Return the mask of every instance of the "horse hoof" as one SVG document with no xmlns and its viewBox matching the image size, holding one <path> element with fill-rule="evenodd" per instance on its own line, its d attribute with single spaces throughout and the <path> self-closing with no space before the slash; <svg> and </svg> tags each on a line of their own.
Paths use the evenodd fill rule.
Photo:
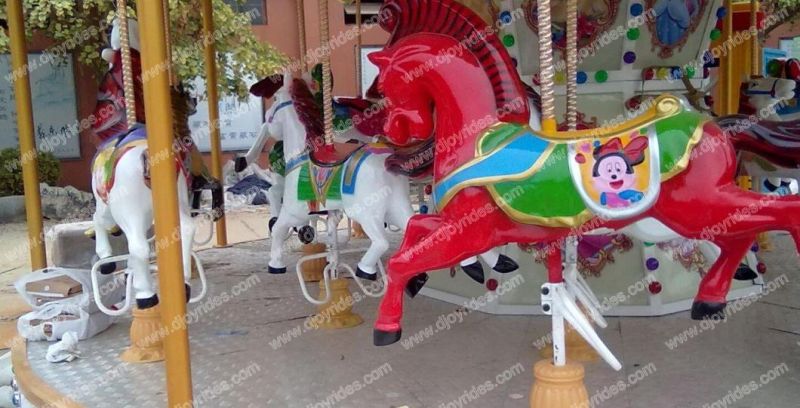
<svg viewBox="0 0 800 408">
<path fill-rule="evenodd" d="M 754 271 L 746 264 L 740 264 L 738 268 L 735 273 L 734 278 L 735 280 L 744 281 L 750 281 L 756 279 L 759 275 Z"/>
<path fill-rule="evenodd" d="M 111 274 L 116 271 L 116 263 L 114 262 L 109 262 L 111 263 L 106 263 L 100 266 L 99 270 L 102 275 L 107 275 Z"/>
<path fill-rule="evenodd" d="M 377 273 L 371 273 L 371 274 L 364 271 L 359 267 L 357 267 L 357 271 L 356 269 L 355 275 L 359 278 L 372 281 L 376 281 L 377 277 Z"/>
<path fill-rule="evenodd" d="M 313 228 L 309 226 L 304 226 L 298 230 L 298 234 L 300 241 L 304 244 L 309 244 L 314 241 L 315 236 L 315 232 Z"/>
<path fill-rule="evenodd" d="M 112 236 L 117 237 L 121 236 L 123 235 L 123 231 L 117 226 L 115 226 L 111 228 L 110 232 Z"/>
<path fill-rule="evenodd" d="M 271 217 L 268 223 L 268 228 L 270 233 L 272 233 L 274 225 L 276 224 L 278 218 L 276 217 Z"/>
<path fill-rule="evenodd" d="M 244 171 L 247 167 L 248 165 L 245 157 L 236 157 L 235 160 L 235 172 L 239 173 L 240 172 Z"/>
<path fill-rule="evenodd" d="M 187 283 L 185 283 L 185 288 L 186 302 L 188 303 L 191 299 L 192 295 L 192 291 L 191 286 Z"/>
<path fill-rule="evenodd" d="M 513 259 L 507 256 L 500 254 L 496 264 L 492 269 L 500 273 L 508 273 L 518 270 L 519 266 Z"/>
<path fill-rule="evenodd" d="M 377 329 L 374 329 L 373 334 L 373 341 L 375 346 L 385 346 L 393 344 L 400 340 L 402 333 L 402 329 L 395 331 L 385 331 Z"/>
<path fill-rule="evenodd" d="M 405 288 L 405 292 L 410 298 L 414 298 L 424 286 L 429 278 L 428 273 L 422 273 L 415 276 L 409 280 Z"/>
<path fill-rule="evenodd" d="M 695 301 L 692 306 L 691 313 L 691 318 L 694 320 L 700 320 L 711 319 L 715 320 L 724 318 L 724 310 L 727 303 Z"/>
<path fill-rule="evenodd" d="M 465 266 L 461 266 L 462 270 L 471 278 L 477 282 L 483 284 L 485 280 L 484 277 L 484 271 L 482 266 L 479 261 L 472 264 Z"/>
<path fill-rule="evenodd" d="M 158 295 L 153 295 L 152 297 L 143 299 L 136 299 L 137 308 L 141 310 L 152 308 L 158 305 L 159 304 L 159 300 Z"/>
<path fill-rule="evenodd" d="M 270 266 L 268 266 L 268 272 L 271 274 L 284 274 L 287 272 L 287 268 L 285 267 L 278 268 Z"/>
</svg>

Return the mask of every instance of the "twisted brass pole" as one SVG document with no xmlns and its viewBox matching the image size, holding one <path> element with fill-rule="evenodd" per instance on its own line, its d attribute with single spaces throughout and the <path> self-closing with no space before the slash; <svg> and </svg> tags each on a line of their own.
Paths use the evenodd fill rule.
<svg viewBox="0 0 800 408">
<path fill-rule="evenodd" d="M 555 117 L 554 112 L 554 76 L 551 19 L 550 0 L 540 0 L 537 2 L 538 18 L 539 54 L 540 72 L 540 82 L 542 113 L 542 130 L 546 132 L 552 133 L 556 131 Z"/>
<path fill-rule="evenodd" d="M 566 69 L 567 81 L 567 110 L 566 117 L 569 130 L 576 130 L 577 124 L 577 18 L 577 0 L 567 0 L 567 53 L 566 57 L 567 61 Z"/>
<path fill-rule="evenodd" d="M 330 55 L 331 51 L 329 37 L 330 39 L 329 29 L 328 8 L 328 4 L 327 0 L 318 0 L 319 4 L 320 24 L 320 40 L 323 50 L 322 70 L 323 84 L 323 106 L 325 143 L 329 146 L 333 145 L 333 120 L 332 89 Z"/>
<path fill-rule="evenodd" d="M 123 75 L 123 89 L 126 108 L 126 116 L 128 129 L 136 123 L 136 109 L 134 89 L 134 80 L 132 71 L 132 67 L 128 28 L 127 5 L 127 0 L 118 0 L 117 5 L 117 16 L 119 25 L 120 33 L 121 56 Z"/>
</svg>

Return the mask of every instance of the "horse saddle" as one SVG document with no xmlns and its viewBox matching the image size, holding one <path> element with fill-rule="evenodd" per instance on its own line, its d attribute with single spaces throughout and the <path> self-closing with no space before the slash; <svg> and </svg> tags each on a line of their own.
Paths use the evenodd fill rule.
<svg viewBox="0 0 800 408">
<path fill-rule="evenodd" d="M 137 125 L 130 129 L 117 135 L 105 140 L 99 147 L 92 161 L 92 171 L 95 182 L 96 189 L 98 194 L 103 201 L 107 201 L 108 195 L 114 185 L 114 170 L 118 162 L 123 156 L 127 152 L 136 147 L 143 146 L 147 147 L 147 138 L 145 126 Z"/>
<path fill-rule="evenodd" d="M 503 123 L 491 127 L 479 138 L 475 158 L 455 170 L 434 185 L 434 198 L 437 208 L 441 209 L 462 189 L 475 186 L 486 188 L 498 206 L 516 222 L 557 227 L 577 227 L 594 216 L 601 216 L 607 219 L 617 219 L 635 216 L 649 209 L 657 201 L 661 182 L 685 170 L 692 149 L 702 136 L 703 117 L 695 112 L 681 110 L 677 113 L 642 122 L 640 117 L 622 124 L 607 132 L 587 133 L 585 137 L 562 140 L 549 139 L 525 126 Z"/>
</svg>

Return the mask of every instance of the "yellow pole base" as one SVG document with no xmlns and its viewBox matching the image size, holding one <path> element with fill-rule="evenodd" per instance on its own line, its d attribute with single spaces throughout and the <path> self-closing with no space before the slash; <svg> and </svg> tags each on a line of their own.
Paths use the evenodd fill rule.
<svg viewBox="0 0 800 408">
<path fill-rule="evenodd" d="M 303 263 L 302 275 L 305 282 L 317 282 L 323 280 L 323 272 L 327 262 L 325 258 L 318 258 Z M 304 244 L 301 249 L 304 255 L 312 255 L 326 252 L 327 249 L 325 244 L 319 243 Z"/>
<path fill-rule="evenodd" d="M 565 345 L 567 360 L 585 362 L 595 362 L 599 360 L 599 356 L 595 350 L 588 344 L 578 332 L 573 329 L 571 325 L 565 324 Z M 552 338 L 546 342 L 546 346 L 540 352 L 540 357 L 545 359 L 552 360 L 553 356 Z"/>
<path fill-rule="evenodd" d="M 146 363 L 162 361 L 165 357 L 163 346 L 162 325 L 160 314 L 160 305 L 146 310 L 141 310 L 136 307 L 133 311 L 133 319 L 130 330 L 131 346 L 124 351 L 120 356 L 121 360 L 128 363 Z"/>
<path fill-rule="evenodd" d="M 775 249 L 767 233 L 761 233 L 757 235 L 757 241 L 760 251 L 771 252 Z"/>
<path fill-rule="evenodd" d="M 558 367 L 553 365 L 552 360 L 541 360 L 534 365 L 534 382 L 530 397 L 530 408 L 590 408 L 588 393 L 584 384 L 584 367 L 579 363 L 571 363 Z"/>
<path fill-rule="evenodd" d="M 368 238 L 366 234 L 360 224 L 356 222 L 352 222 L 352 232 L 351 237 L 355 239 L 364 239 Z"/>
<path fill-rule="evenodd" d="M 363 318 L 357 314 L 352 312 L 353 299 L 349 287 L 349 281 L 341 277 L 330 282 L 332 294 L 329 302 L 318 307 L 318 311 L 316 315 L 311 318 L 311 327 L 318 329 L 339 329 L 355 327 L 363 323 Z M 320 298 L 324 298 L 326 295 L 324 284 L 321 280 L 320 285 Z"/>
</svg>

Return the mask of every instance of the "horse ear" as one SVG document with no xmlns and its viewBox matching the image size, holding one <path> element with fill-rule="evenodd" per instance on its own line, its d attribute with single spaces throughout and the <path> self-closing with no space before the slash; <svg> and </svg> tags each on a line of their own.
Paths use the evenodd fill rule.
<svg viewBox="0 0 800 408">
<path fill-rule="evenodd" d="M 282 77 L 283 81 L 283 86 L 286 90 L 291 85 L 293 78 L 292 71 L 287 68 L 286 67 L 283 71 Z"/>
<path fill-rule="evenodd" d="M 384 50 L 368 54 L 368 59 L 380 69 L 378 70 L 383 70 L 387 66 L 391 60 L 390 54 Z"/>
<path fill-rule="evenodd" d="M 264 79 L 252 85 L 248 91 L 255 96 L 265 98 L 270 98 L 285 84 L 285 76 L 280 74 L 275 74 Z"/>
</svg>

